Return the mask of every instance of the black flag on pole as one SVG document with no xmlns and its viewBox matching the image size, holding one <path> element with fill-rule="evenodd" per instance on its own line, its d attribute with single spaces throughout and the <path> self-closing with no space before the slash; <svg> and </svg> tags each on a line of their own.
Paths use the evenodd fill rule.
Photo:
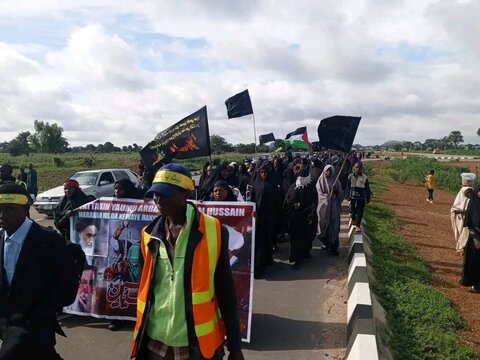
<svg viewBox="0 0 480 360">
<path fill-rule="evenodd" d="M 246 115 L 253 114 L 253 111 L 248 89 L 245 90 L 227 99 L 225 102 L 227 109 L 228 118 L 234 118 L 241 117 Z"/>
<path fill-rule="evenodd" d="M 322 119 L 318 127 L 319 146 L 325 149 L 339 150 L 348 153 L 351 149 L 355 137 L 361 118 L 362 117 L 345 116 L 338 115 Z"/>
<path fill-rule="evenodd" d="M 264 134 L 259 136 L 259 141 L 260 145 L 264 145 L 263 144 L 275 141 L 275 138 L 273 133 L 268 133 L 270 134 Z"/>
<path fill-rule="evenodd" d="M 154 139 L 145 146 L 140 152 L 142 160 L 147 168 L 153 168 L 154 163 L 166 159 L 170 160 L 173 158 L 182 159 L 193 158 L 203 156 L 208 156 L 211 154 L 208 122 L 206 105 L 197 111 L 157 134 Z"/>
</svg>

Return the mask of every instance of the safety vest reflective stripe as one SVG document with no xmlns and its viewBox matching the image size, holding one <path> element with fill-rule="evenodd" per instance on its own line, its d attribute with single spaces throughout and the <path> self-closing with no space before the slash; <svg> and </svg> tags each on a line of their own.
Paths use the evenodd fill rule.
<svg viewBox="0 0 480 360">
<path fill-rule="evenodd" d="M 151 238 L 151 236 L 142 230 L 141 234 L 140 245 L 144 261 L 144 264 L 140 281 L 137 299 L 137 318 L 133 335 L 133 340 L 132 357 L 137 356 L 138 346 L 138 337 L 140 330 L 142 326 L 144 314 L 150 286 L 151 278 L 153 271 L 153 257 L 149 253 L 148 244 Z"/>
<path fill-rule="evenodd" d="M 211 358 L 215 351 L 223 344 L 225 332 L 217 300 L 215 296 L 214 276 L 220 252 L 221 240 L 221 224 L 217 219 L 200 213 L 199 224 L 199 230 L 203 235 L 194 252 L 191 276 L 191 292 L 195 333 L 197 337 L 201 353 L 204 358 Z M 141 248 L 144 259 L 144 266 L 140 283 L 137 304 L 137 321 L 134 332 L 134 341 L 132 353 L 132 357 L 137 355 L 139 341 L 138 336 L 143 324 L 143 319 L 151 283 L 151 278 L 154 270 L 153 257 L 157 254 L 151 254 L 148 247 L 151 236 L 142 230 Z M 208 268 L 204 262 L 208 260 Z"/>
<path fill-rule="evenodd" d="M 219 221 L 211 217 L 205 217 L 205 224 L 207 235 L 208 257 L 209 261 L 210 281 L 210 290 L 213 296 L 214 292 L 214 275 L 217 262 L 219 254 L 218 252 L 219 248 L 218 243 L 218 237 L 221 236 L 217 228 L 217 223 L 219 226 Z"/>
<path fill-rule="evenodd" d="M 201 304 L 210 301 L 213 297 L 212 292 L 211 290 L 207 290 L 205 291 L 192 293 L 192 302 L 194 305 L 199 304 Z"/>
<path fill-rule="evenodd" d="M 214 318 L 209 321 L 206 322 L 201 324 L 195 325 L 195 330 L 197 337 L 205 336 L 206 335 L 214 331 L 216 323 L 219 321 L 220 317 L 220 312 L 218 308 L 217 308 L 214 314 Z"/>
<path fill-rule="evenodd" d="M 146 304 L 145 302 L 139 299 L 137 299 L 137 311 L 138 311 L 142 313 L 144 312 Z"/>
<path fill-rule="evenodd" d="M 193 311 L 195 326 L 195 331 L 203 357 L 207 358 L 211 358 L 214 353 L 223 342 L 225 333 L 216 297 L 215 296 L 214 275 L 220 252 L 221 238 L 221 226 L 219 221 L 212 217 L 203 215 L 200 221 L 200 229 L 205 236 L 195 250 L 193 270 L 197 272 L 192 274 L 192 295 Z M 205 259 L 208 259 L 208 273 L 206 272 Z"/>
</svg>

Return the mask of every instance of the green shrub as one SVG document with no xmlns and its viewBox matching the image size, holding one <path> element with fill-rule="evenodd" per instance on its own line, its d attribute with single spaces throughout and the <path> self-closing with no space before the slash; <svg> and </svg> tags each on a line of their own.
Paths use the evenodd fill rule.
<svg viewBox="0 0 480 360">
<path fill-rule="evenodd" d="M 88 168 L 92 167 L 95 163 L 95 158 L 93 157 L 85 157 L 83 160 L 83 165 Z"/>
<path fill-rule="evenodd" d="M 57 157 L 53 157 L 52 161 L 53 161 L 54 166 L 59 167 L 63 167 L 65 163 L 61 158 Z"/>
<path fill-rule="evenodd" d="M 421 184 L 425 184 L 425 178 L 430 171 L 431 170 L 435 170 L 435 175 L 437 179 L 437 184 L 439 187 L 452 192 L 457 192 L 461 186 L 461 179 L 460 174 L 464 172 L 469 172 L 469 168 L 465 167 L 453 166 L 441 163 L 432 158 L 418 157 L 409 157 L 405 159 L 394 159 L 391 163 L 392 169 L 391 176 L 394 181 L 402 183 L 411 180 Z"/>
</svg>

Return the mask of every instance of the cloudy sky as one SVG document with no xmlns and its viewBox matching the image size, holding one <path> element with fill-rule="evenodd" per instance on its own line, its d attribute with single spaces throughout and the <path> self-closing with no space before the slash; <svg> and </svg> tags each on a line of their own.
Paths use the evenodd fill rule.
<svg viewBox="0 0 480 360">
<path fill-rule="evenodd" d="M 321 119 L 336 114 L 363 116 L 355 143 L 379 144 L 392 139 L 415 141 L 442 137 L 454 130 L 461 130 L 467 144 L 480 142 L 475 132 L 480 125 L 480 41 L 479 1 L 441 0 L 296 0 L 204 0 L 200 1 L 126 0 L 0 0 L 0 141 L 9 141 L 21 131 L 32 130 L 34 118 L 62 125 L 71 146 L 110 141 L 117 145 L 145 144 L 158 132 L 207 104 L 211 134 L 221 135 L 232 143 L 254 141 L 251 117 L 227 120 L 224 99 L 240 91 L 249 89 L 256 117 L 257 135 L 273 131 L 278 139 L 298 127 L 307 125 L 311 140 L 318 140 L 316 129 Z"/>
</svg>

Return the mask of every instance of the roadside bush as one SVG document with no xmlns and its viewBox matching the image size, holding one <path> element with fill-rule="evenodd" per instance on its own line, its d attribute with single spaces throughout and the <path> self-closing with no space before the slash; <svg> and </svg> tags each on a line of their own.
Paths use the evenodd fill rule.
<svg viewBox="0 0 480 360">
<path fill-rule="evenodd" d="M 65 163 L 64 162 L 61 158 L 57 157 L 53 157 L 52 160 L 55 167 L 63 167 Z"/>
<path fill-rule="evenodd" d="M 449 191 L 457 192 L 461 186 L 461 179 L 460 174 L 464 172 L 470 172 L 467 167 L 452 166 L 443 164 L 432 158 L 416 157 L 409 157 L 405 159 L 396 159 L 391 162 L 392 169 L 391 176 L 394 181 L 402 183 L 411 180 L 421 184 L 425 184 L 425 178 L 428 174 L 430 170 L 435 170 L 435 175 L 437 179 L 437 186 Z"/>
<path fill-rule="evenodd" d="M 93 157 L 86 157 L 84 158 L 83 159 L 83 163 L 85 167 L 90 168 L 94 166 L 95 162 L 95 158 Z"/>
</svg>

